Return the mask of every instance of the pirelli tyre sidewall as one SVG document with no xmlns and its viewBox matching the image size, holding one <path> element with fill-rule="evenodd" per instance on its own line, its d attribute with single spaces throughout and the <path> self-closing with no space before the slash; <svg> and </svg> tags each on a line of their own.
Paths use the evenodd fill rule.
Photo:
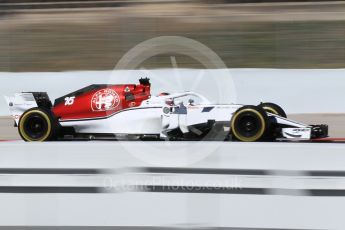
<svg viewBox="0 0 345 230">
<path fill-rule="evenodd" d="M 56 121 L 52 113 L 48 110 L 40 108 L 32 108 L 24 113 L 21 117 L 19 121 L 18 130 L 20 135 L 24 141 L 32 142 L 35 141 L 49 141 L 54 140 L 56 136 L 57 128 Z M 34 123 L 38 123 L 38 130 L 33 128 L 31 128 L 37 124 Z"/>
<path fill-rule="evenodd" d="M 245 142 L 265 141 L 269 130 L 269 120 L 267 115 L 265 111 L 261 108 L 257 106 L 243 106 L 235 112 L 231 120 L 231 134 L 234 139 Z M 245 125 L 250 123 L 249 128 Z"/>
<path fill-rule="evenodd" d="M 287 116 L 284 110 L 278 105 L 273 103 L 267 102 L 266 103 L 262 103 L 259 105 L 258 106 L 262 108 L 267 112 L 278 115 L 282 117 L 287 118 Z"/>
</svg>

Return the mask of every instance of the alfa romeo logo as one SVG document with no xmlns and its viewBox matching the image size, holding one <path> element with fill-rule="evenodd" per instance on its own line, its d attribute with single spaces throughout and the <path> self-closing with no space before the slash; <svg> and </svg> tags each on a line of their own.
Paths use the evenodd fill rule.
<svg viewBox="0 0 345 230">
<path fill-rule="evenodd" d="M 102 89 L 96 92 L 93 96 L 91 101 L 91 105 L 92 111 L 103 111 L 114 110 L 120 103 L 120 99 L 117 93 L 112 89 L 106 88 L 108 89 Z"/>
</svg>

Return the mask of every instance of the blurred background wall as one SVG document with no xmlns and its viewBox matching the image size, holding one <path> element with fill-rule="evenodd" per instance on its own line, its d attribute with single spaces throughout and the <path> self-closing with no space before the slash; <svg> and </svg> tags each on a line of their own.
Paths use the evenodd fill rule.
<svg viewBox="0 0 345 230">
<path fill-rule="evenodd" d="M 32 71 L 101 70 L 113 69 L 119 59 L 131 48 L 144 40 L 163 35 L 183 36 L 197 40 L 215 51 L 230 68 L 345 68 L 345 1 L 319 1 L 227 0 L 77 0 L 0 0 L 0 71 L 19 72 Z M 170 59 L 168 54 L 150 58 L 141 65 L 145 68 L 172 68 Z M 198 62 L 189 57 L 176 56 L 180 68 L 203 68 Z"/>
</svg>

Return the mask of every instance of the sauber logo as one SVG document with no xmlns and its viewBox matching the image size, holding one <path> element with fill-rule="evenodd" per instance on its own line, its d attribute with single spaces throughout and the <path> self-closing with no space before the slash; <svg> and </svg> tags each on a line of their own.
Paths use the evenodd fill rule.
<svg viewBox="0 0 345 230">
<path fill-rule="evenodd" d="M 112 89 L 106 88 L 108 89 L 103 89 L 96 92 L 93 96 L 91 100 L 91 105 L 92 111 L 103 111 L 112 110 L 116 108 L 120 103 L 120 99 L 117 93 Z"/>
</svg>

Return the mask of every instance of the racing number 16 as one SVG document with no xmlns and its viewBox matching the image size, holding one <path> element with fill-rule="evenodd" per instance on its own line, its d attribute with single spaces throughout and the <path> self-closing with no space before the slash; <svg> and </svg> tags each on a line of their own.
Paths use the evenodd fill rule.
<svg viewBox="0 0 345 230">
<path fill-rule="evenodd" d="M 75 96 L 71 97 L 67 97 L 63 100 L 65 100 L 65 105 L 70 106 L 68 105 L 73 105 L 74 103 Z"/>
</svg>

